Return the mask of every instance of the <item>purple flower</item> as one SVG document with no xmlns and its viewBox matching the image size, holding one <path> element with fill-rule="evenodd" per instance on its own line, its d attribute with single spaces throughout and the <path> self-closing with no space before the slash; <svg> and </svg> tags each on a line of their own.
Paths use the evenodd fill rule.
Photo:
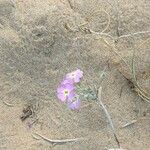
<svg viewBox="0 0 150 150">
<path fill-rule="evenodd" d="M 72 110 L 80 109 L 79 108 L 81 104 L 81 102 L 79 98 L 78 99 L 78 95 L 76 95 L 75 90 L 74 82 L 75 83 L 81 82 L 80 81 L 83 76 L 83 71 L 82 71 L 79 69 L 76 70 L 72 72 L 67 74 L 57 89 L 57 96 L 60 101 L 66 103 L 67 106 Z"/>
<path fill-rule="evenodd" d="M 57 89 L 57 95 L 58 99 L 62 101 L 63 102 L 69 102 L 73 99 L 75 95 L 74 86 L 71 84 L 67 83 L 65 84 L 61 84 Z"/>
<path fill-rule="evenodd" d="M 69 78 L 67 79 L 65 78 L 61 83 L 61 85 L 71 84 L 72 86 L 74 84 L 71 78 L 70 80 Z"/>
<path fill-rule="evenodd" d="M 71 79 L 72 81 L 76 83 L 80 82 L 80 81 L 83 76 L 83 71 L 82 71 L 79 69 L 78 69 L 74 71 L 70 73 L 69 72 L 66 76 L 66 79 Z"/>
<path fill-rule="evenodd" d="M 74 102 L 70 103 L 68 103 L 68 107 L 72 110 L 76 110 L 80 108 L 81 102 L 79 99 L 75 100 Z"/>
</svg>

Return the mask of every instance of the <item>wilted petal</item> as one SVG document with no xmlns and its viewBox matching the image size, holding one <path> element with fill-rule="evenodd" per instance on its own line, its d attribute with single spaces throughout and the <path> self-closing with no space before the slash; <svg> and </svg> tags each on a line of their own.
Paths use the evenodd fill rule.
<svg viewBox="0 0 150 150">
<path fill-rule="evenodd" d="M 77 100 L 71 103 L 68 103 L 68 107 L 72 110 L 75 110 L 80 108 L 81 102 L 78 98 Z"/>
<path fill-rule="evenodd" d="M 83 71 L 82 71 L 79 69 L 78 69 L 74 71 L 70 73 L 69 72 L 66 76 L 66 79 L 71 79 L 72 81 L 76 83 L 80 82 L 80 81 L 83 76 Z"/>
<path fill-rule="evenodd" d="M 74 80 L 75 84 L 76 83 L 80 82 L 80 78 L 79 77 L 75 77 Z"/>
<path fill-rule="evenodd" d="M 82 78 L 83 76 L 83 71 L 80 70 L 80 69 L 76 69 L 78 70 L 76 71 L 79 77 Z"/>
</svg>

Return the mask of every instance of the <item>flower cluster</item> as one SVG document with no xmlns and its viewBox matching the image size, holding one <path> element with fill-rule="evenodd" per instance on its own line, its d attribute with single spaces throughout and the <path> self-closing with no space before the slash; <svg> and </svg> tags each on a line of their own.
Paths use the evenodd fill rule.
<svg viewBox="0 0 150 150">
<path fill-rule="evenodd" d="M 66 74 L 65 78 L 63 80 L 59 86 L 58 85 L 57 92 L 57 96 L 60 101 L 66 103 L 68 107 L 72 110 L 74 110 L 79 109 L 81 102 L 78 96 L 76 95 L 75 90 L 75 83 L 81 82 L 80 81 L 83 76 L 83 72 L 79 69 L 76 70 L 70 73 Z"/>
</svg>

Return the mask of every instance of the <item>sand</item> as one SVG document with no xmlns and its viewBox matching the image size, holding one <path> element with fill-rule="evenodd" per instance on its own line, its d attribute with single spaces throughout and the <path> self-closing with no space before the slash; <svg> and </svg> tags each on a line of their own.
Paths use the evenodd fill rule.
<svg viewBox="0 0 150 150">
<path fill-rule="evenodd" d="M 80 84 L 88 89 L 86 92 L 90 92 L 88 88 L 96 92 L 101 85 L 102 89 L 102 100 L 112 119 L 117 137 L 121 148 L 128 150 L 150 150 L 150 104 L 141 98 L 139 93 L 132 83 L 133 80 L 131 71 L 133 52 L 135 52 L 134 60 L 136 75 L 139 85 L 148 93 L 150 93 L 150 0 L 109 0 L 105 1 L 101 0 L 7 0 L 0 0 L 0 150 L 95 150 L 116 149 L 118 145 L 112 133 L 111 128 L 104 111 L 98 104 L 98 99 L 81 97 L 82 105 L 78 111 L 71 111 L 65 105 L 58 101 L 56 94 L 56 90 L 60 82 L 65 74 L 79 68 L 84 71 L 84 77 Z M 82 138 L 75 142 L 57 143 L 54 144 L 45 140 L 34 134 L 37 133 L 52 140 L 57 140 L 78 138 Z M 105 76 L 101 81 L 101 75 L 104 70 Z"/>
</svg>

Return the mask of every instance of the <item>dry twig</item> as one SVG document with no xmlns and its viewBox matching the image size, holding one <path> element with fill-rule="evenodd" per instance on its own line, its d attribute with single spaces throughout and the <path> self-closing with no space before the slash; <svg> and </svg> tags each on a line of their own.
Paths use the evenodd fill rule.
<svg viewBox="0 0 150 150">
<path fill-rule="evenodd" d="M 147 102 L 150 103 L 150 94 L 148 93 L 139 85 L 136 77 L 135 68 L 134 57 L 135 59 L 135 48 L 133 52 L 132 63 L 132 73 L 133 83 L 135 87 L 136 91 L 141 98 Z M 150 41 L 150 38 L 148 38 L 148 39 L 138 46 L 137 48 L 141 47 L 141 45 L 142 45 L 148 41 L 149 39 Z"/>
<path fill-rule="evenodd" d="M 96 11 L 89 15 L 91 16 L 85 18 L 88 18 L 86 19 L 87 21 L 91 20 L 91 18 L 97 14 L 99 12 L 104 12 L 107 16 L 108 21 L 106 27 L 99 33 L 104 33 L 108 28 L 110 24 L 110 15 L 106 12 L 108 11 L 102 10 L 98 10 L 100 11 Z"/>
<path fill-rule="evenodd" d="M 105 113 L 110 125 L 112 131 L 115 139 L 119 148 L 120 148 L 120 144 L 116 134 L 114 126 L 111 118 L 109 113 L 108 112 L 101 99 L 101 97 L 102 87 L 99 87 L 98 94 L 99 106 L 102 107 Z"/>
<path fill-rule="evenodd" d="M 14 105 L 9 103 L 5 101 L 3 101 L 4 104 L 10 107 L 13 107 Z"/>
<path fill-rule="evenodd" d="M 38 133 L 33 133 L 38 136 L 44 140 L 51 143 L 52 144 L 61 144 L 71 142 L 75 142 L 80 140 L 84 138 L 79 138 L 69 139 L 57 140 L 53 140 L 46 137 Z M 35 136 L 34 137 L 35 139 Z M 37 137 L 37 139 L 38 139 L 38 138 Z"/>
<path fill-rule="evenodd" d="M 128 34 L 119 36 L 117 39 L 129 37 L 141 34 L 145 34 L 150 33 L 149 29 L 148 31 L 142 31 Z"/>
<path fill-rule="evenodd" d="M 137 122 L 137 120 L 133 120 L 129 122 L 122 126 L 121 128 L 125 128 L 132 125 Z"/>
</svg>

